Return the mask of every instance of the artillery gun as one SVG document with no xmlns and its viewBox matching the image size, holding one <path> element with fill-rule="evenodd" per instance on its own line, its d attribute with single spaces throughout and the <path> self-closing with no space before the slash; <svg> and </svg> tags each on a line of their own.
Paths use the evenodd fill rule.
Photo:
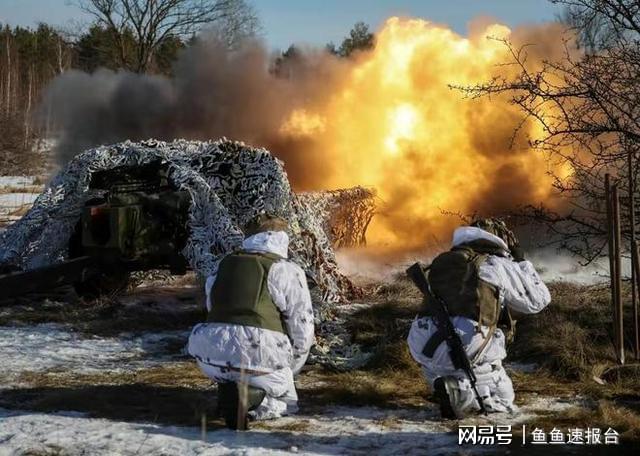
<svg viewBox="0 0 640 456">
<path fill-rule="evenodd" d="M 121 291 L 127 287 L 132 272 L 162 269 L 168 270 L 173 274 L 185 274 L 189 266 L 181 252 L 188 237 L 188 213 L 191 201 L 188 192 L 176 189 L 168 178 L 169 168 L 166 162 L 158 160 L 142 165 L 117 167 L 92 173 L 90 179 L 89 190 L 98 196 L 90 198 L 83 207 L 81 216 L 69 241 L 67 261 L 27 271 L 8 271 L 0 277 L 0 295 L 5 298 L 52 289 L 64 285 L 72 285 L 80 296 L 90 298 L 106 293 Z"/>
<path fill-rule="evenodd" d="M 179 275 L 191 268 L 200 278 L 215 272 L 219 258 L 227 252 L 239 247 L 243 238 L 241 225 L 259 212 L 271 211 L 289 220 L 291 226 L 289 255 L 318 283 L 318 294 L 325 303 L 339 302 L 359 291 L 340 271 L 334 257 L 334 248 L 363 245 L 365 231 L 375 211 L 375 192 L 361 187 L 328 191 L 293 193 L 283 164 L 266 150 L 223 139 L 215 141 L 130 141 L 97 147 L 79 154 L 56 175 L 24 216 L 6 229 L 0 236 L 0 275 L 0 299 L 36 292 L 48 292 L 63 285 L 72 285 L 80 295 L 89 297 L 124 289 L 135 271 L 166 270 Z"/>
</svg>

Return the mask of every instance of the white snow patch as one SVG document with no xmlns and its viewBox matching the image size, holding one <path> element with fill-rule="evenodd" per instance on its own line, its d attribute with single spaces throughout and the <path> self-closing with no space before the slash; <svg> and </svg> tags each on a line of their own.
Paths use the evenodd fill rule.
<svg viewBox="0 0 640 456">
<path fill-rule="evenodd" d="M 519 412 L 515 417 L 511 417 L 511 420 L 505 420 L 505 424 L 510 424 L 514 425 L 526 423 L 536 418 L 541 413 L 555 412 L 559 413 L 575 407 L 585 405 L 585 399 L 579 397 L 575 397 L 570 399 L 566 399 L 549 396 L 534 396 L 528 398 L 527 404 L 519 408 Z M 496 416 L 497 421 L 500 417 Z"/>
<path fill-rule="evenodd" d="M 0 410 L 0 455 L 14 455 L 55 449 L 64 454 L 75 455 L 85 454 L 154 455 L 178 454 L 191 455 L 243 454 L 249 455 L 298 453 L 303 455 L 368 453 L 381 454 L 439 454 L 458 453 L 457 437 L 438 422 L 426 422 L 421 414 L 408 418 L 402 414 L 373 408 L 354 408 L 338 407 L 316 416 L 303 415 L 267 422 L 268 429 L 255 428 L 247 432 L 237 433 L 226 429 L 207 432 L 203 441 L 201 430 L 195 427 L 162 426 L 143 423 L 128 423 L 64 414 L 46 414 Z M 294 423 L 305 426 L 303 431 L 291 430 L 290 425 Z"/>
<path fill-rule="evenodd" d="M 35 176 L 0 176 L 0 187 L 15 187 L 33 185 L 35 180 Z"/>
<path fill-rule="evenodd" d="M 336 406 L 313 415 L 303 414 L 254 425 L 250 432 L 238 433 L 224 429 L 203 433 L 198 427 L 164 426 L 147 423 L 128 423 L 88 417 L 74 412 L 53 414 L 0 410 L 0 455 L 16 455 L 31 452 L 56 450 L 69 455 L 91 454 L 100 455 L 107 454 L 130 455 L 138 454 L 159 455 L 173 454 L 194 455 L 240 454 L 247 455 L 296 453 L 303 455 L 330 454 L 460 454 L 455 427 L 453 432 L 433 414 L 404 410 L 384 410 L 371 407 L 356 408 Z M 461 424 L 486 423 L 519 425 L 534 417 L 536 411 L 563 411 L 573 405 L 555 398 L 538 397 L 516 414 L 496 414 L 464 420 Z M 464 447 L 465 453 L 492 452 L 492 447 Z"/>
<path fill-rule="evenodd" d="M 188 332 L 180 331 L 157 333 L 145 333 L 140 335 L 122 334 L 118 337 L 87 337 L 62 325 L 54 324 L 42 324 L 28 327 L 0 327 L 0 348 L 2 368 L 2 376 L 12 378 L 25 371 L 34 371 L 61 370 L 82 373 L 93 373 L 106 370 L 118 372 L 158 365 L 170 358 L 166 353 L 165 347 L 168 342 L 187 339 Z"/>
<path fill-rule="evenodd" d="M 4 194 L 0 194 L 0 211 L 6 211 L 20 207 L 24 205 L 31 204 L 35 201 L 39 194 L 35 193 L 8 193 Z"/>
</svg>

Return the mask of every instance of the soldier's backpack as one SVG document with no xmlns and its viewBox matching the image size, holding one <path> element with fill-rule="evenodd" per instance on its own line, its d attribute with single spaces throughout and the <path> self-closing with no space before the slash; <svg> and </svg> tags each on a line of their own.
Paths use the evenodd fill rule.
<svg viewBox="0 0 640 456">
<path fill-rule="evenodd" d="M 450 316 L 463 316 L 476 321 L 483 326 L 489 327 L 491 336 L 498 326 L 504 327 L 508 338 L 512 337 L 515 324 L 507 308 L 501 309 L 499 292 L 498 288 L 482 279 L 479 274 L 480 266 L 490 255 L 505 256 L 506 252 L 494 243 L 486 240 L 478 240 L 458 246 L 437 256 L 430 265 L 428 272 L 428 277 L 431 289 L 447 306 Z M 424 307 L 424 315 L 431 316 L 430 304 L 427 300 Z M 438 347 L 433 340 L 433 350 Z"/>
</svg>

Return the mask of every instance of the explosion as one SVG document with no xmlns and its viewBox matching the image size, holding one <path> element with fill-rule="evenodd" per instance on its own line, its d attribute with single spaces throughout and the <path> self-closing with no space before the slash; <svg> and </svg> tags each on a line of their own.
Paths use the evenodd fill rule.
<svg viewBox="0 0 640 456">
<path fill-rule="evenodd" d="M 338 165 L 322 177 L 323 188 L 338 188 L 363 185 L 375 188 L 380 198 L 381 207 L 368 232 L 369 245 L 403 250 L 423 246 L 430 239 L 445 240 L 450 228 L 460 221 L 453 217 L 443 217 L 443 210 L 466 214 L 489 211 L 495 213 L 523 205 L 550 201 L 552 197 L 552 179 L 548 173 L 550 164 L 547 158 L 531 149 L 528 140 L 540 137 L 539 126 L 525 121 L 514 138 L 514 132 L 523 120 L 517 109 L 501 98 L 469 99 L 454 86 L 468 86 L 486 81 L 499 72 L 510 71 L 503 63 L 510 61 L 509 51 L 501 39 L 511 38 L 511 31 L 503 25 L 490 25 L 466 39 L 448 29 L 422 20 L 405 20 L 390 18 L 378 34 L 375 49 L 360 56 L 348 73 L 323 103 L 294 110 L 280 128 L 280 134 L 296 139 L 308 139 L 315 151 Z"/>
<path fill-rule="evenodd" d="M 52 81 L 40 110 L 47 125 L 55 124 L 59 138 L 57 152 L 61 164 L 88 147 L 127 140 L 188 138 L 202 140 L 216 139 L 224 136 L 266 148 L 283 160 L 294 190 L 328 190 L 363 185 L 375 189 L 379 197 L 377 214 L 368 231 L 368 245 L 387 251 L 408 251 L 435 242 L 445 246 L 458 217 L 445 217 L 442 213 L 497 215 L 527 204 L 554 203 L 550 172 L 564 178 L 572 171 L 550 163 L 547 157 L 532 149 L 529 141 L 542 137 L 539 124 L 523 120 L 521 112 L 502 96 L 470 99 L 458 88 L 486 82 L 496 76 L 513 77 L 519 70 L 505 64 L 513 60 L 502 38 L 514 43 L 515 48 L 527 43 L 528 65 L 540 67 L 544 59 L 555 60 L 564 54 L 563 26 L 553 23 L 510 30 L 502 25 L 475 26 L 466 38 L 443 26 L 423 20 L 390 18 L 377 34 L 375 48 L 344 60 L 317 49 L 301 49 L 277 71 L 272 57 L 261 42 L 249 41 L 232 51 L 213 37 L 202 36 L 180 54 L 171 77 L 99 70 L 92 74 L 69 70 Z"/>
</svg>

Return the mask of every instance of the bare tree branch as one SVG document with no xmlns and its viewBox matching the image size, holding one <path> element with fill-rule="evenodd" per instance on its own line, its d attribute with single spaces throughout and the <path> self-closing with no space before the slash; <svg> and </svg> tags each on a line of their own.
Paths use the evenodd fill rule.
<svg viewBox="0 0 640 456">
<path fill-rule="evenodd" d="M 587 263 L 604 254 L 606 228 L 603 183 L 605 173 L 610 173 L 617 181 L 623 195 L 628 193 L 626 158 L 631 154 L 635 164 L 632 172 L 637 172 L 640 158 L 640 0 L 550 0 L 569 9 L 572 29 L 589 35 L 592 48 L 578 54 L 569 42 L 565 44 L 565 54 L 560 61 L 545 61 L 536 67 L 527 62 L 527 46 L 515 46 L 507 40 L 502 40 L 512 59 L 504 64 L 516 68 L 515 76 L 494 78 L 485 84 L 458 88 L 471 98 L 504 94 L 524 115 L 524 121 L 534 121 L 542 127 L 543 136 L 530 141 L 532 145 L 572 168 L 572 177 L 554 176 L 554 188 L 571 202 L 567 214 L 559 214 L 542 207 L 527 207 L 517 214 L 525 219 L 545 223 L 551 234 L 549 241 L 579 256 Z M 622 202 L 626 217 L 623 221 L 623 233 L 629 238 L 628 203 L 624 198 Z"/>
</svg>

